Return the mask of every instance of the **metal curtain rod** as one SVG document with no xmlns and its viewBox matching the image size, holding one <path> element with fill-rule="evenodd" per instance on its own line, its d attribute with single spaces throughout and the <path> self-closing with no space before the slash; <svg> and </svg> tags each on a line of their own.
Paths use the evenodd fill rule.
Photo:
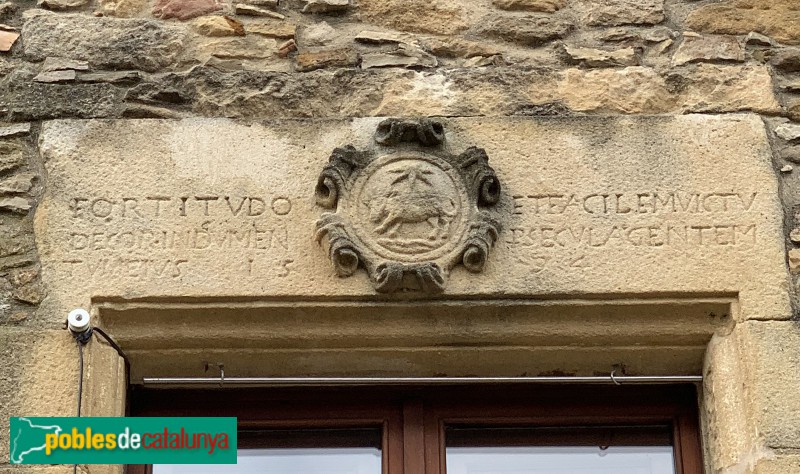
<svg viewBox="0 0 800 474">
<path fill-rule="evenodd" d="M 484 384 L 496 384 L 500 383 L 521 384 L 659 384 L 698 383 L 703 381 L 703 375 L 651 376 L 616 376 L 613 372 L 607 376 L 530 376 L 508 377 L 224 377 L 224 371 L 220 377 L 143 377 L 143 385 L 254 385 L 276 387 L 301 386 L 317 386 L 412 385 Z"/>
</svg>

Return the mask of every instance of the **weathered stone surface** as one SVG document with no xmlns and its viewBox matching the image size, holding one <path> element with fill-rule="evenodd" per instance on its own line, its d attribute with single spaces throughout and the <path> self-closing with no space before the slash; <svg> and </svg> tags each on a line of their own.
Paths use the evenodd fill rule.
<svg viewBox="0 0 800 474">
<path fill-rule="evenodd" d="M 246 4 L 240 3 L 234 4 L 234 9 L 235 13 L 239 15 L 261 17 L 268 17 L 278 19 L 285 19 L 285 16 L 276 12 L 262 8 Z"/>
<path fill-rule="evenodd" d="M 789 268 L 792 273 L 798 273 L 800 270 L 800 249 L 789 249 L 788 254 Z"/>
<path fill-rule="evenodd" d="M 500 54 L 501 51 L 496 47 L 482 42 L 472 41 L 455 37 L 453 38 L 433 38 L 427 41 L 427 46 L 432 53 L 438 56 L 461 58 L 469 58 L 477 56 L 492 56 Z"/>
<path fill-rule="evenodd" d="M 0 144 L 0 172 L 6 172 L 17 168 L 23 165 L 26 161 L 23 147 L 16 143 L 8 141 L 2 141 Z"/>
<path fill-rule="evenodd" d="M 13 45 L 20 36 L 20 34 L 14 31 L 4 31 L 0 30 L 0 52 L 5 52 L 10 51 Z"/>
<path fill-rule="evenodd" d="M 20 80 L 7 83 L 7 88 L 5 96 L 6 101 L 5 105 L 9 119 L 14 120 L 38 120 L 62 117 L 71 117 L 86 118 L 113 116 L 125 92 L 109 84 L 83 84 L 79 85 L 63 84 L 45 84 Z"/>
<path fill-rule="evenodd" d="M 101 83 L 122 84 L 138 82 L 141 78 L 141 73 L 138 71 L 114 71 L 112 72 L 82 73 L 76 77 L 76 81 L 90 83 Z"/>
<path fill-rule="evenodd" d="M 16 5 L 13 2 L 7 1 L 5 2 L 0 3 L 0 17 L 7 15 L 9 15 L 16 11 L 17 9 Z"/>
<path fill-rule="evenodd" d="M 151 20 L 98 18 L 81 15 L 38 12 L 27 18 L 22 31 L 24 43 L 24 55 L 33 60 L 43 60 L 50 56 L 55 56 L 87 61 L 93 68 L 106 69 L 138 69 L 146 71 L 155 71 L 175 64 L 183 48 L 185 37 L 185 30 L 180 27 Z"/>
<path fill-rule="evenodd" d="M 291 39 L 295 37 L 297 28 L 295 24 L 283 22 L 259 21 L 254 22 L 249 22 L 246 26 L 246 32 L 274 38 Z"/>
<path fill-rule="evenodd" d="M 800 93 L 800 79 L 794 79 L 786 82 L 782 84 L 781 88 L 789 93 L 796 94 Z"/>
<path fill-rule="evenodd" d="M 302 10 L 303 13 L 327 13 L 344 11 L 348 9 L 350 5 L 350 0 L 305 0 L 305 5 Z"/>
<path fill-rule="evenodd" d="M 495 55 L 486 57 L 482 56 L 477 56 L 469 58 L 463 62 L 463 67 L 478 67 L 499 66 L 506 65 L 505 61 L 501 55 Z"/>
<path fill-rule="evenodd" d="M 776 455 L 770 452 L 770 456 L 766 456 L 757 463 L 752 472 L 754 474 L 780 474 L 800 472 L 800 455 Z"/>
<path fill-rule="evenodd" d="M 585 111 L 635 113 L 661 113 L 674 110 L 676 106 L 674 97 L 672 97 L 664 79 L 651 69 L 642 67 L 629 67 L 621 70 L 593 70 L 569 69 L 565 71 L 557 87 L 556 96 L 561 98 L 567 106 L 574 110 Z"/>
<path fill-rule="evenodd" d="M 640 67 L 629 67 L 619 70 L 594 70 L 570 69 L 563 71 L 558 82 L 545 84 L 539 87 L 540 92 L 550 100 L 562 100 L 571 109 L 581 111 L 638 113 L 695 112 L 725 112 L 749 110 L 775 114 L 782 110 L 772 90 L 768 67 L 755 65 L 735 66 L 700 64 L 684 70 L 675 70 L 666 79 L 650 68 Z"/>
<path fill-rule="evenodd" d="M 40 70 L 42 72 L 60 71 L 65 70 L 84 71 L 89 70 L 89 64 L 85 61 L 79 61 L 63 58 L 47 57 L 43 63 Z"/>
<path fill-rule="evenodd" d="M 435 57 L 416 47 L 402 44 L 394 50 L 389 52 L 366 53 L 362 55 L 362 59 L 361 68 L 366 69 L 380 67 L 397 67 L 420 68 L 436 67 L 438 63 Z"/>
<path fill-rule="evenodd" d="M 127 103 L 131 101 L 155 105 L 182 106 L 191 102 L 195 92 L 185 87 L 182 82 L 186 76 L 182 74 L 174 74 L 147 78 L 150 80 L 141 82 L 128 90 L 125 94 L 124 98 Z"/>
<path fill-rule="evenodd" d="M 775 128 L 774 133 L 780 138 L 787 141 L 792 141 L 800 139 L 800 124 L 783 124 Z"/>
<path fill-rule="evenodd" d="M 246 0 L 246 3 L 275 10 L 278 6 L 278 0 Z"/>
<path fill-rule="evenodd" d="M 34 77 L 33 80 L 37 82 L 45 83 L 49 83 L 70 82 L 76 80 L 76 72 L 73 70 L 56 70 L 58 71 L 43 72 Z"/>
<path fill-rule="evenodd" d="M 634 66 L 639 64 L 638 56 L 633 48 L 625 48 L 613 51 L 608 51 L 597 49 L 565 45 L 564 50 L 570 61 L 587 67 L 604 67 L 627 66 Z"/>
<path fill-rule="evenodd" d="M 34 282 L 38 279 L 39 275 L 39 269 L 35 267 L 30 268 L 25 268 L 12 270 L 8 275 L 8 279 L 12 286 L 17 287 L 29 284 Z"/>
<path fill-rule="evenodd" d="M 788 147 L 782 150 L 780 154 L 783 159 L 796 163 L 800 164 L 800 146 L 795 146 L 791 147 Z"/>
<path fill-rule="evenodd" d="M 742 350 L 750 356 L 744 359 L 745 365 L 744 375 L 748 383 L 752 414 L 760 436 L 766 448 L 794 448 L 800 445 L 800 435 L 795 428 L 800 424 L 800 402 L 792 394 L 800 390 L 800 379 L 796 376 L 800 368 L 800 354 L 796 349 L 800 343 L 800 331 L 795 323 L 777 321 L 745 323 L 742 328 Z"/>
<path fill-rule="evenodd" d="M 772 46 L 774 43 L 771 38 L 765 35 L 755 32 L 751 32 L 747 34 L 745 40 L 745 44 L 749 46 Z"/>
<path fill-rule="evenodd" d="M 296 58 L 296 68 L 298 71 L 305 72 L 317 69 L 331 67 L 335 68 L 342 67 L 351 67 L 357 65 L 359 61 L 359 57 L 357 53 L 349 48 L 341 48 L 339 49 L 315 50 L 301 51 Z"/>
<path fill-rule="evenodd" d="M 658 43 L 669 40 L 673 39 L 675 36 L 675 32 L 667 27 L 656 27 L 646 31 L 642 36 L 645 41 L 653 43 Z"/>
<path fill-rule="evenodd" d="M 744 49 L 736 38 L 727 36 L 690 36 L 684 35 L 683 39 L 674 55 L 672 59 L 672 65 L 677 66 L 694 62 L 709 62 L 720 61 L 743 62 L 745 58 Z"/>
<path fill-rule="evenodd" d="M 675 77 L 682 78 L 676 82 L 686 81 L 684 85 L 679 84 L 679 88 L 686 86 L 681 95 L 684 110 L 692 112 L 715 112 L 749 110 L 772 114 L 776 114 L 782 111 L 772 89 L 772 79 L 768 67 L 760 65 L 731 66 L 707 64 L 698 64 L 696 69 L 687 73 L 677 72 Z"/>
<path fill-rule="evenodd" d="M 789 101 L 786 107 L 786 115 L 792 120 L 796 122 L 800 122 L 800 100 L 793 100 Z"/>
<path fill-rule="evenodd" d="M 641 39 L 641 33 L 630 28 L 610 28 L 604 30 L 599 34 L 598 38 L 603 41 L 612 42 L 629 41 Z"/>
<path fill-rule="evenodd" d="M 582 13 L 583 21 L 589 26 L 614 26 L 634 24 L 657 24 L 665 20 L 663 4 L 663 0 L 576 0 L 576 9 Z"/>
<path fill-rule="evenodd" d="M 100 11 L 106 16 L 125 18 L 130 18 L 143 15 L 150 5 L 149 0 L 99 0 Z"/>
<path fill-rule="evenodd" d="M 25 135 L 29 134 L 31 129 L 31 123 L 17 123 L 19 124 L 0 125 L 0 138 L 8 138 Z"/>
<path fill-rule="evenodd" d="M 297 45 L 295 39 L 290 39 L 278 45 L 278 50 L 277 55 L 282 58 L 286 58 L 290 53 L 297 51 Z"/>
<path fill-rule="evenodd" d="M 232 18 L 225 16 L 203 16 L 192 21 L 192 25 L 197 32 L 205 36 L 213 37 L 236 36 L 244 36 L 245 32 L 244 27 L 241 22 Z"/>
<path fill-rule="evenodd" d="M 361 43 L 372 44 L 397 44 L 414 41 L 412 39 L 406 36 L 399 34 L 365 30 L 355 36 L 354 40 Z"/>
<path fill-rule="evenodd" d="M 170 109 L 143 104 L 126 104 L 122 112 L 122 117 L 138 119 L 145 118 L 151 118 L 174 119 L 182 118 L 181 114 Z"/>
<path fill-rule="evenodd" d="M 535 296 L 608 293 L 645 294 L 739 294 L 737 317 L 748 319 L 785 319 L 791 316 L 786 277 L 783 218 L 770 146 L 762 120 L 757 115 L 722 116 L 527 118 L 447 119 L 448 147 L 458 150 L 474 145 L 484 147 L 504 189 L 500 204 L 505 228 L 482 274 L 476 276 L 456 267 L 445 290 L 448 298 L 505 294 Z M 39 139 L 49 181 L 35 217 L 43 283 L 49 295 L 40 310 L 63 315 L 65 305 L 84 305 L 92 294 L 135 299 L 156 295 L 163 299 L 223 296 L 229 299 L 263 295 L 267 287 L 271 298 L 376 297 L 363 271 L 348 279 L 335 278 L 326 253 L 313 242 L 310 226 L 321 212 L 309 194 L 333 147 L 351 143 L 358 149 L 373 146 L 373 132 L 381 118 L 271 122 L 265 125 L 224 120 L 58 121 L 45 123 Z M 129 231 L 141 235 L 149 231 L 177 232 L 173 245 L 138 239 L 133 243 L 115 237 Z M 121 213 L 122 198 L 135 198 L 142 217 Z M 104 232 L 103 249 L 95 250 L 76 233 L 87 236 Z M 588 267 L 572 268 L 570 257 L 577 253 Z M 157 207 L 147 196 L 169 197 Z M 140 170 L 159 169 L 158 181 Z M 542 235 L 541 228 L 573 229 Z M 190 196 L 182 217 L 180 196 Z M 86 174 L 84 163 L 92 162 L 96 173 Z M 544 193 L 560 196 L 544 199 L 526 197 Z M 546 262 L 532 257 L 532 251 L 549 256 Z M 82 260 L 66 267 L 64 258 Z"/>
<path fill-rule="evenodd" d="M 469 28 L 468 13 L 462 5 L 448 0 L 358 0 L 358 13 L 361 19 L 370 23 L 401 31 L 447 35 L 461 32 Z"/>
<path fill-rule="evenodd" d="M 489 18 L 479 26 L 479 31 L 486 36 L 498 38 L 528 46 L 539 46 L 543 44 L 566 36 L 575 26 L 569 21 L 549 15 L 531 15 L 527 16 L 501 16 Z"/>
<path fill-rule="evenodd" d="M 152 12 L 154 16 L 164 19 L 176 18 L 180 20 L 187 20 L 211 13 L 217 11 L 222 10 L 223 6 L 219 0 L 155 0 Z"/>
<path fill-rule="evenodd" d="M 68 10 L 77 9 L 82 7 L 88 4 L 88 0 L 37 0 L 37 6 L 53 10 Z"/>
<path fill-rule="evenodd" d="M 202 48 L 215 57 L 226 59 L 266 59 L 274 56 L 277 50 L 277 44 L 276 40 L 257 35 L 249 35 L 243 38 L 237 37 L 219 39 L 206 43 Z"/>
<path fill-rule="evenodd" d="M 16 64 L 5 57 L 0 57 L 0 78 L 12 72 L 15 68 Z"/>
<path fill-rule="evenodd" d="M 505 10 L 516 10 L 542 12 L 552 13 L 562 8 L 567 4 L 567 0 L 493 0 L 493 5 L 498 8 Z"/>
<path fill-rule="evenodd" d="M 29 192 L 33 185 L 33 181 L 37 175 L 30 173 L 20 173 L 4 178 L 0 179 L 0 193 L 10 194 L 19 193 Z"/>
<path fill-rule="evenodd" d="M 771 0 L 767 2 L 755 2 L 751 0 L 726 0 L 703 5 L 690 13 L 686 21 L 688 27 L 694 30 L 710 33 L 745 35 L 753 31 L 769 36 L 783 43 L 792 44 L 800 44 L 800 31 L 797 27 L 800 22 L 800 11 L 797 7 L 796 0 Z"/>
<path fill-rule="evenodd" d="M 27 213 L 27 211 L 31 209 L 31 204 L 26 198 L 18 197 L 0 197 L 0 210 L 4 210 L 23 214 Z"/>
<path fill-rule="evenodd" d="M 781 71 L 791 73 L 796 72 L 800 72 L 800 48 L 786 48 L 778 51 L 772 57 L 770 61 L 775 68 Z"/>
<path fill-rule="evenodd" d="M 322 21 L 309 25 L 303 26 L 299 31 L 299 42 L 304 47 L 321 46 L 325 46 L 333 42 L 337 36 L 337 31 L 326 22 Z"/>
</svg>

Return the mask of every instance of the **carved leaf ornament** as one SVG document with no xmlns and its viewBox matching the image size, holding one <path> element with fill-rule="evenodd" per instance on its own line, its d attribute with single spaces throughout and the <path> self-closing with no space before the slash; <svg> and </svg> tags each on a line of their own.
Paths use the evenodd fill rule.
<svg viewBox="0 0 800 474">
<path fill-rule="evenodd" d="M 386 293 L 409 291 L 436 293 L 443 291 L 450 269 L 461 263 L 471 272 L 481 272 L 500 231 L 500 225 L 494 214 L 501 192 L 500 182 L 488 162 L 488 156 L 483 149 L 472 146 L 457 156 L 444 150 L 445 130 L 442 122 L 431 119 L 410 120 L 386 118 L 376 129 L 374 150 L 359 151 L 350 145 L 334 149 L 316 184 L 316 203 L 327 210 L 316 223 L 316 239 L 328 252 L 339 277 L 350 277 L 360 268 L 367 270 L 377 292 Z"/>
</svg>

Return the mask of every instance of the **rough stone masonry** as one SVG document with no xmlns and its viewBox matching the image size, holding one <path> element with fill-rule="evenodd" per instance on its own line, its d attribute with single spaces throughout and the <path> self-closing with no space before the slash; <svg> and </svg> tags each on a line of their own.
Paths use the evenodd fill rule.
<svg viewBox="0 0 800 474">
<path fill-rule="evenodd" d="M 40 0 L 0 0 L 0 419 L 19 412 L 29 400 L 72 400 L 73 394 L 61 385 L 47 395 L 35 384 L 51 378 L 28 368 L 46 362 L 58 367 L 57 351 L 43 348 L 56 338 L 64 354 L 74 349 L 58 330 L 64 316 L 44 310 L 59 298 L 41 278 L 38 245 L 50 245 L 48 233 L 34 235 L 34 220 L 45 223 L 52 217 L 38 207 L 44 192 L 63 193 L 58 180 L 49 181 L 40 144 L 43 129 L 50 130 L 55 156 L 70 151 L 72 136 L 52 136 L 55 119 L 231 119 L 203 122 L 204 133 L 216 139 L 218 149 L 236 150 L 248 136 L 229 132 L 236 124 L 281 120 L 342 120 L 390 116 L 442 116 L 458 120 L 491 118 L 501 124 L 516 117 L 593 118 L 580 127 L 593 127 L 605 117 L 706 115 L 751 114 L 764 124 L 772 153 L 771 171 L 779 182 L 783 216 L 748 214 L 748 203 L 762 206 L 758 187 L 707 189 L 693 198 L 677 188 L 627 190 L 623 197 L 604 190 L 548 190 L 509 196 L 508 208 L 527 219 L 540 215 L 547 220 L 508 227 L 502 245 L 524 248 L 554 246 L 588 247 L 601 242 L 633 248 L 644 262 L 648 255 L 640 246 L 661 247 L 666 241 L 720 246 L 755 245 L 755 229 L 782 221 L 781 235 L 765 245 L 781 253 L 769 275 L 789 271 L 786 284 L 771 288 L 796 304 L 800 277 L 800 161 L 800 3 L 796 0 Z M 776 429 L 758 433 L 758 441 L 731 440 L 731 455 L 721 454 L 712 463 L 714 472 L 800 473 L 800 434 L 788 414 L 800 412 L 785 391 L 769 387 L 758 393 L 768 405 L 782 407 L 778 415 L 767 414 Z M 736 337 L 762 358 L 741 369 L 762 373 L 773 360 L 784 386 L 797 387 L 799 375 L 797 309 L 781 313 L 770 306 L 767 316 Z M 635 232 L 612 239 L 614 224 L 589 222 L 576 226 L 562 220 L 564 213 L 679 206 L 686 203 L 726 212 L 740 205 L 727 222 L 686 222 L 672 227 L 645 223 Z M 74 194 L 75 219 L 115 219 L 137 199 L 138 212 L 174 212 L 181 196 L 94 196 Z M 240 205 L 237 220 L 252 212 L 278 219 L 289 213 L 287 203 L 270 196 L 224 190 L 214 202 L 192 201 L 198 213 Z M 96 246 L 129 245 L 118 236 L 78 231 L 62 244 L 81 251 Z M 95 141 L 125 148 L 139 146 L 138 138 L 110 125 Z M 292 237 L 254 229 L 246 245 L 282 247 Z M 191 265 L 174 260 L 148 268 L 163 275 L 179 275 Z M 696 165 L 748 183 L 748 173 L 725 174 L 715 167 L 737 166 L 736 159 Z M 76 156 L 88 175 L 99 182 L 109 178 Z M 554 263 L 530 257 L 523 263 L 535 270 Z M 287 272 L 286 261 L 271 262 L 270 273 Z M 8 461 L 8 444 L 0 441 L 0 463 Z M 72 363 L 54 380 L 74 378 Z M 649 169 L 661 172 L 669 163 L 648 162 Z M 510 164 L 524 155 L 506 154 L 501 159 Z M 0 440 L 7 438 L 7 426 L 0 422 Z M 581 281 L 566 282 L 572 291 Z M 677 127 L 689 135 L 692 127 Z"/>
</svg>

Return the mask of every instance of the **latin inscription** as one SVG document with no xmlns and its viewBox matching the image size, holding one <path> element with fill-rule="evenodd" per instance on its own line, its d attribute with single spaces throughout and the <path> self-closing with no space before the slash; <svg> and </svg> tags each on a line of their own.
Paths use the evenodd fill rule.
<svg viewBox="0 0 800 474">
<path fill-rule="evenodd" d="M 738 212 L 749 212 L 758 196 L 757 192 L 736 193 L 726 192 L 693 193 L 685 192 L 644 192 L 642 193 L 598 193 L 581 195 L 577 194 L 540 194 L 514 195 L 514 214 L 521 214 L 528 212 L 539 215 L 550 214 L 584 214 L 588 215 L 633 214 L 704 214 L 733 211 Z"/>
<path fill-rule="evenodd" d="M 241 196 L 198 193 L 180 196 L 154 195 L 118 197 L 100 196 L 75 196 L 68 201 L 68 212 L 73 224 L 64 237 L 70 256 L 62 261 L 71 274 L 99 278 L 124 277 L 134 279 L 180 278 L 191 271 L 198 255 L 220 255 L 218 266 L 246 276 L 287 276 L 292 272 L 294 259 L 289 256 L 291 250 L 287 218 L 292 211 L 293 201 L 287 196 Z"/>
<path fill-rule="evenodd" d="M 141 197 L 123 197 L 119 198 L 99 197 L 76 197 L 71 199 L 69 206 L 74 219 L 88 219 L 93 218 L 109 220 L 129 218 L 174 217 L 224 215 L 253 218 L 266 215 L 285 216 L 291 212 L 292 203 L 289 198 L 279 196 L 268 198 L 249 196 L 225 196 L 200 194 L 189 196 L 167 196 L 153 195 Z"/>
<path fill-rule="evenodd" d="M 513 250 L 516 259 L 537 273 L 551 267 L 578 269 L 591 267 L 592 252 L 644 248 L 650 249 L 713 247 L 746 251 L 758 245 L 758 229 L 755 206 L 760 196 L 758 192 L 706 192 L 661 191 L 657 192 L 540 193 L 513 195 L 513 216 L 516 223 L 505 232 L 504 241 Z"/>
</svg>

